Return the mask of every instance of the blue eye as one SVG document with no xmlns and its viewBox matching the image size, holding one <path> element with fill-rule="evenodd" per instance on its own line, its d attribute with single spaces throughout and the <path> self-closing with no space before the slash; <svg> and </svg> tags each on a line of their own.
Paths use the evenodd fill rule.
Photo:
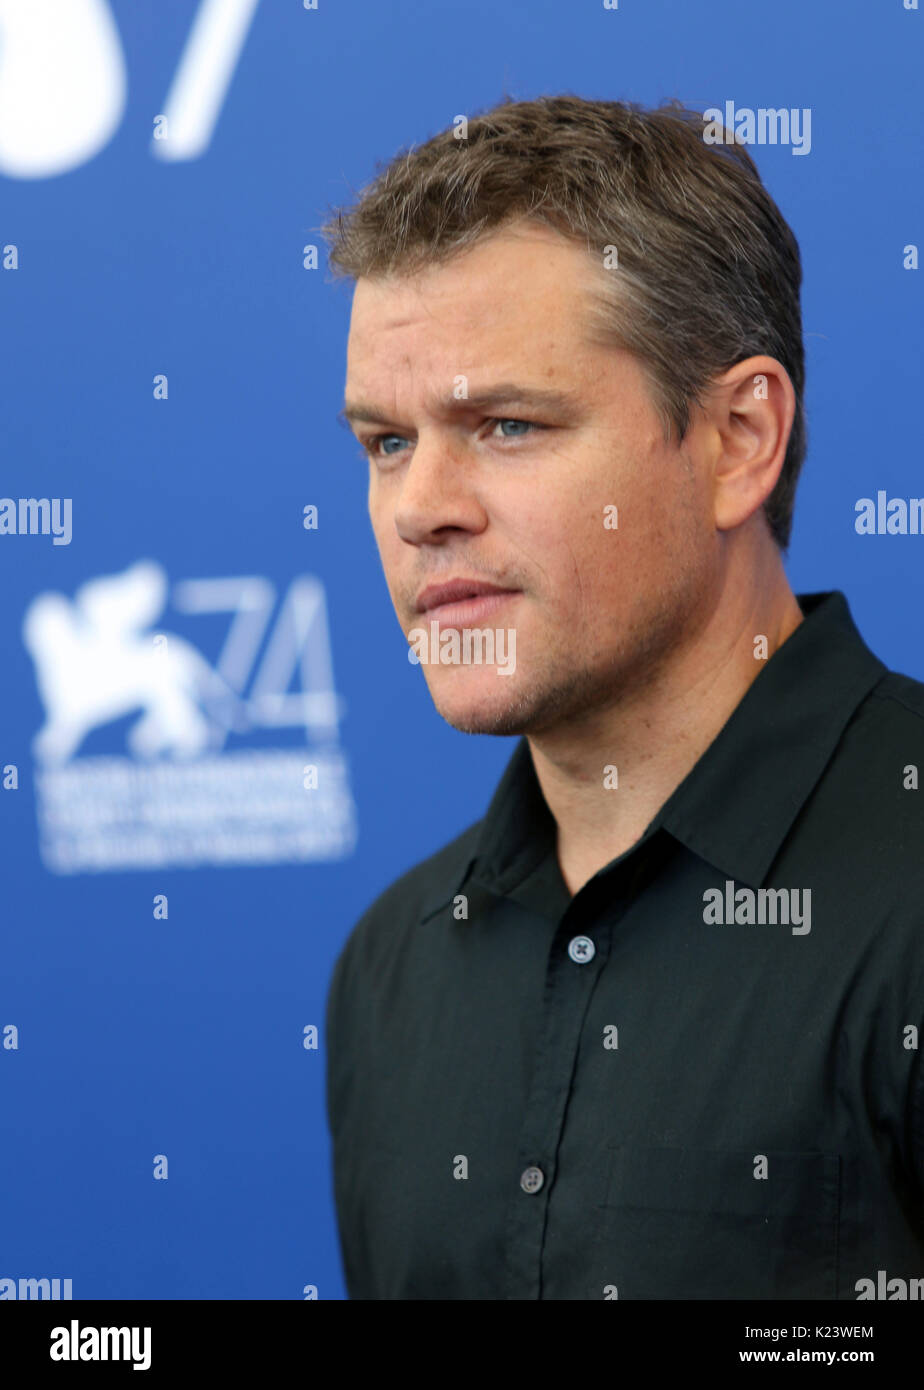
<svg viewBox="0 0 924 1390">
<path fill-rule="evenodd" d="M 389 440 L 396 440 L 404 442 L 403 437 L 393 434 L 381 434 L 371 437 L 363 446 L 363 453 L 377 457 L 379 444 Z M 385 450 L 385 456 L 389 456 L 389 451 Z"/>
<path fill-rule="evenodd" d="M 392 433 L 382 433 L 370 437 L 362 447 L 362 453 L 375 458 L 389 457 L 401 451 L 408 441 L 402 436 Z M 500 437 L 512 439 L 527 437 L 528 433 L 537 431 L 545 427 L 536 423 L 511 417 L 495 417 L 493 422 L 494 428 L 510 426 L 514 426 L 514 432 L 507 432 L 504 428 Z M 391 450 L 385 447 L 388 441 L 397 441 L 398 448 Z"/>
<path fill-rule="evenodd" d="M 530 422 L 523 420 L 511 418 L 501 418 L 496 423 L 501 426 L 508 425 L 521 426 L 528 430 L 533 429 L 535 426 Z M 503 437 L 522 437 L 517 434 L 507 434 Z"/>
</svg>

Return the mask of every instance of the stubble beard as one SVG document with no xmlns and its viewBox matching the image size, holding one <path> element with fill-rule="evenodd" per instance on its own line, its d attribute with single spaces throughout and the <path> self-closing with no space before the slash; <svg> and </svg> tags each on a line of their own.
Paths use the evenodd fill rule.
<svg viewBox="0 0 924 1390">
<path fill-rule="evenodd" d="M 478 703 L 456 713 L 433 700 L 442 718 L 459 732 L 500 736 L 538 736 L 567 725 L 575 727 L 592 720 L 602 710 L 641 699 L 662 674 L 677 650 L 688 640 L 697 604 L 694 584 L 659 596 L 631 621 L 629 630 L 615 646 L 610 636 L 609 650 L 595 657 L 594 636 L 583 630 L 580 642 L 566 646 L 563 634 L 535 674 L 520 682 L 518 674 L 494 677 L 502 685 L 511 682 L 510 694 L 504 699 Z"/>
</svg>

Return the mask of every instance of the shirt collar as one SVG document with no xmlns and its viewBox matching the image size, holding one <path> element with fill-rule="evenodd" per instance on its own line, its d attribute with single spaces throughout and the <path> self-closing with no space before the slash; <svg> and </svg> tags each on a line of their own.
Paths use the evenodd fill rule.
<svg viewBox="0 0 924 1390">
<path fill-rule="evenodd" d="M 861 701 L 888 670 L 865 644 L 854 623 L 844 593 L 833 591 L 797 595 L 804 619 L 766 663 L 711 744 L 655 816 L 645 835 L 660 827 L 727 876 L 757 889 L 763 882 L 795 818 L 819 780 L 845 728 Z M 440 886 L 427 908 L 428 915 L 460 892 L 474 869 L 477 880 L 493 892 L 505 895 L 526 877 L 548 853 L 556 853 L 556 825 L 537 780 L 527 739 L 520 738 L 487 809 L 474 848 L 456 881 Z"/>
</svg>

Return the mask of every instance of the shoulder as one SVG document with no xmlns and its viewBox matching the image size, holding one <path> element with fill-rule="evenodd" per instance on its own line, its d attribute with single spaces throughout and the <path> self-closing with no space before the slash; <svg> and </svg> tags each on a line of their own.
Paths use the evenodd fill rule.
<svg viewBox="0 0 924 1390">
<path fill-rule="evenodd" d="M 906 675 L 888 670 L 859 705 L 846 732 L 844 747 L 847 764 L 855 778 L 864 781 L 863 799 L 871 809 L 874 805 L 888 817 L 916 825 L 924 816 L 924 684 Z"/>
<path fill-rule="evenodd" d="M 910 989 L 924 988 L 924 855 L 920 852 L 924 837 L 924 683 L 887 670 L 859 704 L 804 809 L 803 827 L 812 826 L 801 846 L 806 856 L 801 871 L 818 883 L 820 903 L 823 890 L 838 907 L 843 941 L 852 936 L 861 950 L 875 938 L 878 955 L 889 963 L 895 980 L 904 980 Z"/>
<path fill-rule="evenodd" d="M 924 729 L 924 683 L 898 672 L 888 671 L 869 694 L 868 701 L 871 713 L 881 721 L 892 724 L 897 728 L 920 734 Z"/>
</svg>

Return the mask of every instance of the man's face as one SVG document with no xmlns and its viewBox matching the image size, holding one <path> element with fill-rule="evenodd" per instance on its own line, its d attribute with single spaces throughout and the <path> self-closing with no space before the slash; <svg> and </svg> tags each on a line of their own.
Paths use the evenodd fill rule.
<svg viewBox="0 0 924 1390">
<path fill-rule="evenodd" d="M 665 443 L 646 378 L 631 354 L 591 342 L 585 317 L 596 274 L 584 251 L 546 228 L 520 225 L 486 237 L 449 261 L 409 276 L 363 279 L 356 284 L 348 348 L 346 407 L 371 408 L 375 422 L 352 417 L 353 430 L 370 453 L 369 512 L 391 597 L 404 632 L 473 628 L 501 630 L 515 641 L 515 670 L 503 676 L 497 664 L 439 662 L 433 644 L 422 664 L 432 698 L 445 721 L 463 731 L 504 735 L 537 733 L 586 718 L 640 690 L 693 633 L 709 609 L 718 561 L 708 473 L 697 456 L 697 426 L 681 446 Z M 418 611 L 417 597 L 425 587 L 457 579 L 486 582 L 516 592 Z M 503 399 L 482 399 L 502 387 Z"/>
</svg>

